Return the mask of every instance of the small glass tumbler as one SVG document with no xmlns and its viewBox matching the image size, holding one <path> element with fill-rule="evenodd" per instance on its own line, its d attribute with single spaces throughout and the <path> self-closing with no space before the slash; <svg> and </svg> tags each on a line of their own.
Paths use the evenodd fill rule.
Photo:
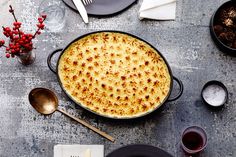
<svg viewBox="0 0 236 157">
<path fill-rule="evenodd" d="M 39 9 L 38 11 L 40 15 L 46 14 L 47 16 L 46 20 L 44 21 L 46 30 L 48 30 L 52 32 L 57 32 L 61 30 L 65 25 L 65 8 L 63 2 L 60 0 L 43 0 L 39 7 Z"/>
<path fill-rule="evenodd" d="M 196 126 L 192 126 L 187 128 L 186 128 L 182 134 L 182 138 L 181 143 L 183 150 L 188 154 L 195 154 L 200 152 L 206 147 L 207 143 L 207 135 L 205 131 L 200 127 Z"/>
<path fill-rule="evenodd" d="M 17 55 L 16 56 L 19 63 L 21 63 L 21 64 L 26 66 L 32 64 L 35 60 L 36 56 L 35 51 L 31 50 L 31 51 L 24 52 Z"/>
</svg>

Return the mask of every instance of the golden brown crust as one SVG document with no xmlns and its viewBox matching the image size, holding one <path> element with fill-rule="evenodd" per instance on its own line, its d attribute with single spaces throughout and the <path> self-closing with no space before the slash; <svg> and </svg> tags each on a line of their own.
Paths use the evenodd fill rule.
<svg viewBox="0 0 236 157">
<path fill-rule="evenodd" d="M 168 96 L 171 81 L 168 69 L 163 59 L 151 46 L 146 43 L 128 35 L 120 33 L 102 32 L 99 33 L 91 34 L 75 42 L 68 47 L 60 58 L 58 69 L 59 69 L 58 73 L 63 87 L 75 102 L 80 102 L 82 106 L 102 115 L 110 117 L 123 118 L 127 118 L 139 116 L 156 109 L 164 100 Z"/>
</svg>

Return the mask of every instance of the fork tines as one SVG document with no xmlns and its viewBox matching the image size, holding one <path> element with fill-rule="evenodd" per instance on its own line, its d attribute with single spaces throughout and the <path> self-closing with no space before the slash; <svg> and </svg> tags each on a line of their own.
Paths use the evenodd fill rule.
<svg viewBox="0 0 236 157">
<path fill-rule="evenodd" d="M 86 5 L 90 4 L 94 1 L 92 0 L 82 0 L 85 6 Z"/>
</svg>

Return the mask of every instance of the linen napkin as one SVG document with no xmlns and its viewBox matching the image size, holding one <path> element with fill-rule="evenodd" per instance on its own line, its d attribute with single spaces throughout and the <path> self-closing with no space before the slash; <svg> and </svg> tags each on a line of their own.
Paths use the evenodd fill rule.
<svg viewBox="0 0 236 157">
<path fill-rule="evenodd" d="M 161 20 L 175 20 L 176 4 L 176 0 L 143 0 L 141 7 L 139 11 L 139 18 L 142 19 L 146 18 L 150 19 Z"/>
<path fill-rule="evenodd" d="M 104 146 L 102 145 L 55 145 L 54 148 L 54 157 L 104 157 Z"/>
</svg>

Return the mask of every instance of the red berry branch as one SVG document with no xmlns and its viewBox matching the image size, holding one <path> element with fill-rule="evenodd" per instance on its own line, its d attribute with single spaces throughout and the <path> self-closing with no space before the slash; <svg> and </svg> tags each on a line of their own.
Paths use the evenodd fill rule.
<svg viewBox="0 0 236 157">
<path fill-rule="evenodd" d="M 7 47 L 4 40 L 0 40 L 0 47 L 5 47 L 6 53 L 6 57 L 8 58 L 16 56 L 14 55 L 19 55 L 22 53 L 26 53 L 30 52 L 33 48 L 32 38 L 33 40 L 36 36 L 41 34 L 41 30 L 43 30 L 45 26 L 44 24 L 45 18 L 46 20 L 46 15 L 43 15 L 38 18 L 37 30 L 36 31 L 34 34 L 28 33 L 28 34 L 23 32 L 20 28 L 22 23 L 18 21 L 16 17 L 13 9 L 11 5 L 8 7 L 10 7 L 9 12 L 13 15 L 15 22 L 14 21 L 12 30 L 10 27 L 3 27 L 2 25 L 3 30 L 3 34 L 8 38 L 9 38 L 9 44 Z"/>
<path fill-rule="evenodd" d="M 19 37 L 21 37 L 21 34 L 19 32 L 20 32 L 19 28 L 21 27 L 21 23 L 19 22 L 18 22 L 13 9 L 11 5 L 8 7 L 10 7 L 9 12 L 13 15 L 15 22 L 13 23 L 14 27 L 13 30 L 15 27 L 15 31 L 17 29 L 19 34 Z"/>
</svg>

